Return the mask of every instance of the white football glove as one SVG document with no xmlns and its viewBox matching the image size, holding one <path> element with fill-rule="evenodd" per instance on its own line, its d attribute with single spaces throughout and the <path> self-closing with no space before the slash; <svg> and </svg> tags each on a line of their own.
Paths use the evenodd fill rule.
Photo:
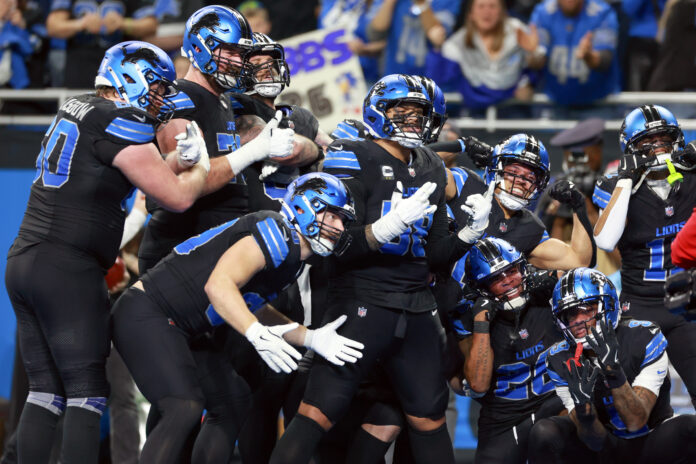
<svg viewBox="0 0 696 464">
<path fill-rule="evenodd" d="M 300 353 L 296 350 L 283 339 L 282 335 L 298 327 L 298 323 L 285 324 L 269 327 L 255 321 L 247 330 L 245 334 L 246 338 L 250 341 L 260 356 L 273 371 L 277 373 L 281 372 L 290 373 L 299 367 L 293 358 L 297 360 L 301 359 Z"/>
<path fill-rule="evenodd" d="M 256 162 L 269 158 L 283 158 L 291 155 L 293 151 L 294 130 L 289 128 L 279 130 L 278 125 L 281 120 L 283 115 L 282 111 L 277 111 L 275 117 L 271 119 L 256 137 L 241 147 L 226 156 L 232 170 L 236 175 L 240 173 L 248 166 Z"/>
<path fill-rule="evenodd" d="M 175 136 L 177 143 L 177 160 L 180 166 L 184 168 L 190 168 L 198 163 L 201 166 L 208 172 L 210 171 L 210 163 L 205 141 L 199 128 L 195 120 L 186 124 L 186 131 Z"/>
<path fill-rule="evenodd" d="M 429 201 L 429 197 L 435 190 L 437 186 L 434 182 L 427 182 L 420 187 L 410 198 L 403 199 L 403 187 L 401 181 L 397 181 L 396 191 L 392 194 L 390 211 L 372 224 L 372 231 L 376 240 L 380 243 L 386 243 L 405 232 L 414 223 L 427 215 L 431 214 L 437 209 L 437 205 L 431 205 Z"/>
<path fill-rule="evenodd" d="M 362 358 L 362 350 L 365 346 L 361 343 L 337 334 L 336 329 L 346 321 L 347 315 L 342 315 L 334 321 L 325 325 L 319 329 L 313 330 L 307 329 L 304 342 L 304 346 L 313 350 L 332 363 L 341 366 L 346 362 L 355 363 L 358 359 Z"/>
<path fill-rule="evenodd" d="M 495 183 L 491 182 L 485 195 L 477 194 L 468 195 L 464 205 L 461 205 L 461 209 L 469 215 L 469 219 L 467 225 L 458 232 L 459 239 L 466 243 L 471 244 L 475 243 L 484 233 L 488 225 L 492 202 Z"/>
</svg>

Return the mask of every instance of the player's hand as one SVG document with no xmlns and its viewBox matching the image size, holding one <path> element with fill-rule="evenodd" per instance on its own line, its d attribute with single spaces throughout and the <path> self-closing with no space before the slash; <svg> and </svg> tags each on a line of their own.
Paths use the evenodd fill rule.
<svg viewBox="0 0 696 464">
<path fill-rule="evenodd" d="M 594 388 L 599 371 L 587 358 L 582 358 L 582 363 L 578 359 L 579 366 L 576 364 L 575 359 L 571 359 L 566 365 L 569 371 L 561 373 L 561 375 L 568 385 L 569 392 L 578 411 L 585 411 L 587 403 L 592 405 Z"/>
<path fill-rule="evenodd" d="M 480 316 L 478 320 L 484 321 L 491 321 L 494 319 L 496 310 L 492 300 L 482 296 L 479 296 L 472 307 L 472 311 L 473 319 L 476 320 L 477 316 L 484 312 L 488 312 L 487 317 L 483 319 Z"/>
<path fill-rule="evenodd" d="M 621 159 L 620 165 L 618 169 L 618 179 L 631 179 L 633 183 L 633 191 L 635 192 L 642 182 L 642 181 L 647 173 L 647 169 L 650 163 L 654 160 L 644 155 L 624 155 Z"/>
<path fill-rule="evenodd" d="M 197 164 L 201 166 L 209 173 L 210 167 L 210 163 L 205 143 L 202 134 L 195 121 L 190 121 L 186 127 L 186 131 L 175 136 L 177 143 L 177 149 L 178 153 L 177 158 L 179 165 L 185 168 L 189 168 Z"/>
<path fill-rule="evenodd" d="M 267 156 L 271 158 L 284 158 L 289 156 L 293 153 L 294 130 L 290 128 L 280 129 L 278 126 L 283 117 L 282 111 L 278 110 L 274 118 L 270 120 L 258 135 L 257 139 L 266 141 L 267 145 Z"/>
<path fill-rule="evenodd" d="M 554 288 L 559 279 L 556 270 L 540 270 L 542 271 L 530 272 L 525 281 L 528 293 L 533 294 L 538 294 L 551 296 Z"/>
<path fill-rule="evenodd" d="M 585 196 L 580 192 L 572 181 L 566 179 L 562 179 L 555 182 L 551 187 L 549 191 L 549 195 L 552 199 L 556 200 L 562 204 L 566 204 L 574 211 L 576 211 L 584 206 L 585 206 Z"/>
<path fill-rule="evenodd" d="M 457 233 L 459 238 L 466 243 L 471 244 L 475 243 L 483 234 L 488 226 L 490 211 L 495 188 L 495 182 L 490 182 L 487 192 L 483 195 L 479 194 L 473 194 L 468 196 L 464 205 L 461 205 L 461 209 L 469 215 L 468 224 Z"/>
<path fill-rule="evenodd" d="M 607 382 L 610 388 L 619 388 L 626 382 L 626 378 L 619 361 L 619 343 L 615 333 L 614 328 L 605 322 L 603 317 L 599 323 L 599 331 L 596 326 L 591 328 L 591 333 L 586 336 L 586 340 L 597 356 L 597 359 Z"/>
<path fill-rule="evenodd" d="M 307 330 L 304 342 L 304 346 L 313 350 L 332 363 L 341 366 L 347 362 L 354 363 L 362 357 L 363 344 L 338 334 L 335 330 L 342 325 L 347 319 L 347 315 L 343 315 L 332 322 L 327 324 L 320 328 L 315 330 Z"/>
<path fill-rule="evenodd" d="M 245 334 L 246 338 L 250 341 L 260 356 L 273 371 L 277 373 L 283 372 L 289 373 L 295 370 L 298 366 L 295 360 L 301 360 L 301 354 L 296 350 L 283 339 L 282 335 L 298 327 L 300 324 L 294 323 L 269 327 L 255 321 L 247 330 Z"/>
<path fill-rule="evenodd" d="M 392 195 L 390 211 L 372 224 L 372 231 L 376 240 L 380 243 L 386 243 L 395 237 L 400 235 L 406 231 L 412 224 L 426 216 L 433 213 L 437 209 L 437 205 L 431 205 L 429 198 L 432 193 L 436 190 L 437 185 L 433 182 L 427 182 L 420 187 L 413 195 L 407 198 L 403 199 L 403 186 L 401 181 L 397 181 L 396 188 Z"/>
<path fill-rule="evenodd" d="M 688 143 L 683 150 L 673 153 L 671 157 L 674 164 L 683 169 L 689 170 L 696 167 L 696 141 L 691 141 L 693 142 Z"/>
<path fill-rule="evenodd" d="M 460 137 L 460 141 L 465 148 L 465 152 L 470 158 L 476 166 L 477 168 L 482 169 L 490 165 L 493 148 L 489 145 L 472 136 Z"/>
</svg>

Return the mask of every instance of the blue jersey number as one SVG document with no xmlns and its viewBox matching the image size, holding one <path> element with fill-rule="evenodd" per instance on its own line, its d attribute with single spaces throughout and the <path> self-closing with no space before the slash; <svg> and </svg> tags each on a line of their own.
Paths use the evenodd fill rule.
<svg viewBox="0 0 696 464">
<path fill-rule="evenodd" d="M 532 396 L 539 396 L 548 393 L 554 389 L 551 379 L 545 380 L 546 370 L 546 357 L 548 349 L 539 355 L 534 366 L 531 366 L 523 362 L 518 362 L 499 366 L 496 372 L 496 384 L 494 394 L 498 397 L 513 400 L 527 400 L 530 396 L 530 388 Z"/>
<path fill-rule="evenodd" d="M 644 272 L 644 281 L 660 281 L 664 282 L 668 276 L 668 272 L 665 268 L 664 255 L 665 257 L 665 245 L 670 246 L 672 238 L 670 236 L 669 241 L 666 245 L 665 242 L 665 238 L 659 238 L 646 243 L 646 247 L 649 249 L 650 255 L 649 267 Z M 683 271 L 683 269 L 679 267 L 675 267 L 669 271 L 669 274 L 677 273 Z"/>
<path fill-rule="evenodd" d="M 426 237 L 432 223 L 433 214 L 429 214 L 414 223 L 408 230 L 384 245 L 379 249 L 383 253 L 404 256 L 411 250 L 413 257 L 425 257 L 425 251 L 424 247 L 426 243 Z M 391 210 L 391 201 L 384 201 L 382 205 L 382 217 Z"/>
<path fill-rule="evenodd" d="M 40 152 L 37 158 L 36 165 L 37 170 L 34 182 L 42 177 L 42 182 L 45 187 L 59 188 L 67 182 L 69 178 L 71 163 L 80 134 L 79 129 L 76 123 L 65 119 L 61 119 L 57 122 L 57 124 L 55 119 L 49 128 Z M 52 160 L 56 168 L 52 172 L 50 166 Z"/>
</svg>

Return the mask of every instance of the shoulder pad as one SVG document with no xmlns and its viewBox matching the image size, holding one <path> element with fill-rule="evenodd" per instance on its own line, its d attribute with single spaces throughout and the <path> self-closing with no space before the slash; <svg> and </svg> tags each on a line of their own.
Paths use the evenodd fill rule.
<svg viewBox="0 0 696 464">
<path fill-rule="evenodd" d="M 361 168 L 360 163 L 353 147 L 354 143 L 353 141 L 339 139 L 339 140 L 332 142 L 327 149 L 323 165 L 324 169 L 335 169 L 360 170 Z"/>
<path fill-rule="evenodd" d="M 262 238 L 263 243 L 258 244 L 264 247 L 268 252 L 275 268 L 279 267 L 283 262 L 289 253 L 288 241 L 289 239 L 288 234 L 284 227 L 278 220 L 273 217 L 267 217 L 257 222 L 255 226 Z"/>
<path fill-rule="evenodd" d="M 108 120 L 110 120 L 103 131 L 120 141 L 136 144 L 151 143 L 155 137 L 155 129 L 157 120 L 144 111 L 129 106 L 129 107 L 118 108 L 110 112 Z"/>
<path fill-rule="evenodd" d="M 187 93 L 183 91 L 179 91 L 179 93 L 172 99 L 172 103 L 174 104 L 177 111 L 189 109 L 194 109 L 195 105 L 193 101 Z"/>
</svg>

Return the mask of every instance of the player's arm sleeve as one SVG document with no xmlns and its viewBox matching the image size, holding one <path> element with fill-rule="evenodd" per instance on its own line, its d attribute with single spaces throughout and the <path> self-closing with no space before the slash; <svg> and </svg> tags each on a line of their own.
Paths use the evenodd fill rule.
<svg viewBox="0 0 696 464">
<path fill-rule="evenodd" d="M 100 128 L 103 132 L 103 136 L 94 144 L 94 152 L 97 158 L 105 164 L 111 165 L 115 156 L 129 145 L 152 143 L 155 139 L 155 129 L 151 122 L 149 122 L 143 111 L 140 115 L 132 112 L 120 112 L 105 126 Z M 141 122 L 141 118 L 146 122 Z"/>
<path fill-rule="evenodd" d="M 559 396 L 568 412 L 572 411 L 575 407 L 575 406 L 569 391 L 567 382 L 557 373 L 556 369 L 566 367 L 556 361 L 557 362 L 552 361 L 552 357 L 549 355 L 546 360 L 547 373 L 553 384 L 557 395 Z M 558 364 L 558 366 L 554 365 Z"/>
<path fill-rule="evenodd" d="M 429 267 L 433 271 L 437 271 L 448 272 L 452 264 L 464 255 L 473 246 L 460 240 L 457 234 L 450 234 L 444 192 L 438 204 L 437 210 L 433 214 L 433 223 L 428 234 L 425 249 Z"/>
<path fill-rule="evenodd" d="M 269 217 L 254 224 L 251 233 L 262 251 L 266 262 L 265 269 L 271 269 L 278 268 L 286 259 L 290 251 L 290 241 L 296 238 L 295 234 L 289 233 L 283 234 L 282 227 L 277 221 Z M 297 244 L 299 247 L 299 238 Z"/>
<path fill-rule="evenodd" d="M 667 345 L 667 341 L 663 334 L 655 325 L 651 325 L 649 329 L 652 335 L 648 344 L 646 345 L 644 357 L 640 367 L 641 370 L 632 383 L 633 387 L 639 386 L 648 389 L 657 396 L 668 371 L 668 359 L 666 351 Z"/>
<path fill-rule="evenodd" d="M 595 188 L 593 196 L 593 200 L 602 210 L 594 231 L 595 242 L 598 247 L 606 251 L 612 251 L 615 247 L 624 232 L 631 193 L 631 179 L 622 179 L 617 182 L 615 188 L 606 201 L 606 195 L 609 193 L 602 189 L 602 181 L 600 180 Z M 605 207 L 601 206 L 604 203 Z M 597 192 L 603 192 L 603 194 Z"/>
<path fill-rule="evenodd" d="M 671 255 L 672 263 L 683 268 L 691 268 L 696 267 L 696 208 L 694 208 L 691 216 L 679 233 L 676 236 L 671 245 Z"/>
<path fill-rule="evenodd" d="M 348 261 L 372 252 L 367 241 L 365 230 L 367 193 L 360 164 L 356 155 L 351 151 L 340 149 L 345 141 L 338 143 L 334 142 L 328 147 L 323 164 L 323 171 L 340 178 L 348 188 L 354 201 L 356 213 L 356 221 L 347 231 L 352 240 L 345 252 L 338 259 L 342 261 Z"/>
</svg>

